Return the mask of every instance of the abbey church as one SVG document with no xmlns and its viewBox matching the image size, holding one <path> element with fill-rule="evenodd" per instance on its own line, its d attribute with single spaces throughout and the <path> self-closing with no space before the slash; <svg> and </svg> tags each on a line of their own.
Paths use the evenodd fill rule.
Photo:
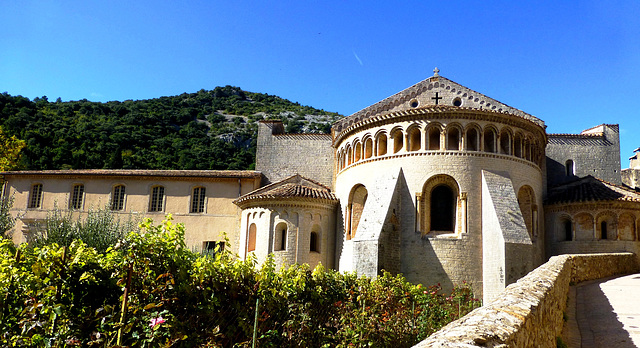
<svg viewBox="0 0 640 348">
<path fill-rule="evenodd" d="M 12 213 L 19 219 L 13 236 L 15 243 L 24 242 L 56 205 L 81 215 L 105 204 L 118 214 L 139 214 L 159 221 L 168 213 L 186 226 L 188 245 L 199 250 L 223 244 L 223 230 L 231 241 L 226 247 L 243 259 L 254 255 L 260 262 L 272 253 L 280 266 L 301 262 L 375 277 L 383 271 L 404 275 L 409 281 L 427 285 L 439 283 L 446 289 L 467 281 L 486 301 L 496 297 L 499 292 L 555 254 L 629 251 L 640 253 L 640 161 L 635 154 L 628 169 L 621 171 L 618 125 L 604 124 L 589 128 L 578 134 L 548 134 L 543 120 L 440 76 L 437 68 L 431 77 L 334 123 L 330 134 L 286 134 L 280 121 L 262 121 L 259 125 L 255 171 L 85 170 L 5 172 L 4 197 L 15 197 Z"/>
</svg>

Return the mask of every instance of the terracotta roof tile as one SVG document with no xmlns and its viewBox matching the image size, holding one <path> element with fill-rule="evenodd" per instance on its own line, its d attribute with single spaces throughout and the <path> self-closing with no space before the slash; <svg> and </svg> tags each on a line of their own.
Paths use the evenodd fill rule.
<svg viewBox="0 0 640 348">
<path fill-rule="evenodd" d="M 586 176 L 577 180 L 551 188 L 548 193 L 545 204 L 574 203 L 579 202 L 610 201 L 631 201 L 640 202 L 640 193 L 621 186 L 615 185 L 591 176 Z"/>
<path fill-rule="evenodd" d="M 297 174 L 281 181 L 262 187 L 241 197 L 234 201 L 235 205 L 243 206 L 251 202 L 264 200 L 281 199 L 289 200 L 290 199 L 296 199 L 329 201 L 333 201 L 337 202 L 337 198 L 328 187 Z"/>
<path fill-rule="evenodd" d="M 0 175 L 7 176 L 68 176 L 73 176 L 77 177 L 86 176 L 147 177 L 193 178 L 261 178 L 261 173 L 257 171 L 244 170 L 137 170 L 115 169 L 83 169 L 81 170 L 43 170 L 21 171 L 10 171 L 0 172 Z"/>
</svg>

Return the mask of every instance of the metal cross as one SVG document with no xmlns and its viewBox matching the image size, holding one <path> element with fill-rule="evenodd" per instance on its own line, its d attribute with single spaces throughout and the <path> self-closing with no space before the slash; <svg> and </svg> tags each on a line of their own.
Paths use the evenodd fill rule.
<svg viewBox="0 0 640 348">
<path fill-rule="evenodd" d="M 438 105 L 438 101 L 441 99 L 443 99 L 443 97 L 439 97 L 438 92 L 436 92 L 435 97 L 430 98 L 434 100 L 435 100 L 435 105 Z"/>
</svg>

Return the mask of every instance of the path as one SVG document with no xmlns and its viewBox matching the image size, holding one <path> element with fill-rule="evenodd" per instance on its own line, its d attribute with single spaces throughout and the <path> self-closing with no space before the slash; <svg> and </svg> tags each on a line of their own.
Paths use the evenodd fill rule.
<svg viewBox="0 0 640 348">
<path fill-rule="evenodd" d="M 563 340 L 571 348 L 612 347 L 628 348 L 635 347 L 640 347 L 640 273 L 614 278 L 608 278 L 581 283 L 571 287 L 567 311 L 567 319 L 563 331 Z"/>
</svg>

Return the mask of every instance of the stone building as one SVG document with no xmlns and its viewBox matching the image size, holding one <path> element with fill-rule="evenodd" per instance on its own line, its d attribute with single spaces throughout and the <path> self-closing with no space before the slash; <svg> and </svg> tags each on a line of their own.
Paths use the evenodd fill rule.
<svg viewBox="0 0 640 348">
<path fill-rule="evenodd" d="M 447 289 L 465 281 L 471 283 L 475 291 L 487 300 L 553 255 L 570 252 L 639 251 L 640 195 L 632 188 L 638 185 L 635 172 L 620 171 L 619 126 L 603 124 L 576 134 L 547 134 L 543 120 L 440 76 L 437 69 L 433 76 L 334 123 L 331 135 L 305 134 L 286 134 L 280 121 L 264 121 L 259 124 L 256 171 L 174 171 L 126 173 L 130 171 L 77 171 L 5 172 L 5 197 L 15 195 L 14 213 L 21 218 L 17 243 L 28 237 L 30 221 L 42 218 L 56 199 L 72 210 L 82 212 L 90 202 L 111 204 L 122 200 L 117 187 L 126 186 L 126 209 L 152 217 L 171 212 L 186 224 L 188 244 L 196 248 L 205 247 L 224 230 L 230 236 L 231 250 L 243 258 L 255 255 L 260 262 L 272 253 L 278 265 L 304 263 L 375 276 L 384 270 L 402 274 L 413 283 L 440 284 Z M 155 187 L 167 187 L 161 211 L 157 211 Z M 85 185 L 83 206 L 75 205 L 77 184 Z M 203 199 L 207 205 L 203 211 L 192 211 Z M 31 203 L 42 199 L 41 206 Z"/>
</svg>

